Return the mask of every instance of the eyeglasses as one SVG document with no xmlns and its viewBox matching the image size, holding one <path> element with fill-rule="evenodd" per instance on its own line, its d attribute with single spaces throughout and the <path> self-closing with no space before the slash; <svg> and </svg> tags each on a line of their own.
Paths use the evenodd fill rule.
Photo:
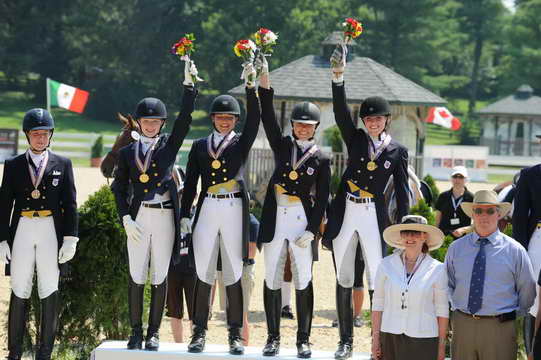
<svg viewBox="0 0 541 360">
<path fill-rule="evenodd" d="M 462 175 L 453 175 L 452 178 L 457 179 L 463 179 L 466 178 Z"/>
<path fill-rule="evenodd" d="M 488 215 L 492 215 L 496 213 L 498 209 L 491 207 L 483 209 L 484 208 L 474 208 L 473 211 L 476 215 L 481 215 L 484 213 L 486 213 Z"/>
<path fill-rule="evenodd" d="M 401 230 L 400 233 L 400 235 L 408 236 L 409 235 L 417 235 L 422 233 L 421 231 L 411 230 Z"/>
</svg>

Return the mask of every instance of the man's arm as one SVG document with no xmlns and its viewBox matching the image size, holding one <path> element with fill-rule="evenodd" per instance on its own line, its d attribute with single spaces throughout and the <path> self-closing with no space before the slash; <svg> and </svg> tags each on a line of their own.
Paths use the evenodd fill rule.
<svg viewBox="0 0 541 360">
<path fill-rule="evenodd" d="M 528 236 L 528 222 L 532 196 L 528 177 L 529 175 L 528 169 L 521 170 L 521 175 L 518 182 L 514 202 L 514 207 L 512 220 L 513 230 L 513 238 L 520 243 L 527 249 L 529 241 Z"/>
<path fill-rule="evenodd" d="M 536 284 L 534 279 L 533 268 L 527 252 L 523 247 L 518 250 L 518 257 L 516 260 L 516 287 L 519 299 L 519 307 L 518 314 L 522 315 L 526 314 L 534 302 L 536 295 Z"/>
</svg>

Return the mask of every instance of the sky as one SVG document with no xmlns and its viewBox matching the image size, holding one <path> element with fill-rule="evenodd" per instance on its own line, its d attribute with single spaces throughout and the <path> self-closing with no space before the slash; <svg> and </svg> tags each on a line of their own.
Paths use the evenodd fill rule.
<svg viewBox="0 0 541 360">
<path fill-rule="evenodd" d="M 502 0 L 502 1 L 506 7 L 507 7 L 512 10 L 514 10 L 514 0 Z"/>
</svg>

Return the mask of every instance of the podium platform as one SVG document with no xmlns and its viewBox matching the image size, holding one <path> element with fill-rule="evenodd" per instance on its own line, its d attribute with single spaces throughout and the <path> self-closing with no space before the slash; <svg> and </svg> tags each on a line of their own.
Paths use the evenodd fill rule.
<svg viewBox="0 0 541 360">
<path fill-rule="evenodd" d="M 275 357 L 265 357 L 261 355 L 262 347 L 246 347 L 244 355 L 238 356 L 229 354 L 227 345 L 207 344 L 205 348 L 205 352 L 196 354 L 187 352 L 187 344 L 169 343 L 160 343 L 160 349 L 156 352 L 141 350 L 126 350 L 126 341 L 105 341 L 92 352 L 91 360 L 164 360 L 176 359 L 180 360 L 189 359 L 207 360 L 226 359 L 264 359 L 268 360 L 273 359 L 297 359 L 296 354 L 296 349 L 291 349 L 281 348 L 279 356 Z M 334 352 L 312 350 L 312 359 L 322 360 L 325 359 L 334 359 Z M 362 360 L 370 360 L 370 355 L 362 353 L 354 353 L 353 359 Z"/>
</svg>

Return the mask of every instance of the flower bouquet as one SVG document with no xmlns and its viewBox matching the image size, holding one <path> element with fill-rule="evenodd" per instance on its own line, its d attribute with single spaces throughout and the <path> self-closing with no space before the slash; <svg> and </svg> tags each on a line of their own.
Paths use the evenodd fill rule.
<svg viewBox="0 0 541 360">
<path fill-rule="evenodd" d="M 197 69 L 194 63 L 191 59 L 191 55 L 195 50 L 195 43 L 194 45 L 195 38 L 193 34 L 189 33 L 183 37 L 171 47 L 171 54 L 178 56 L 179 60 L 187 62 L 189 69 L 189 71 L 192 81 L 194 84 L 199 81 L 205 81 L 199 77 Z"/>
<path fill-rule="evenodd" d="M 256 53 L 256 58 L 260 61 L 256 61 L 255 65 L 256 71 L 256 77 L 259 78 L 263 69 L 263 64 L 266 63 L 263 58 L 270 56 L 273 52 L 273 48 L 276 44 L 276 40 L 278 39 L 278 35 L 268 29 L 264 28 L 260 28 L 253 36 L 257 48 Z"/>
<path fill-rule="evenodd" d="M 344 29 L 344 44 L 348 44 L 349 41 L 356 38 L 362 34 L 363 30 L 362 24 L 360 22 L 353 18 L 346 18 L 342 25 Z"/>
<path fill-rule="evenodd" d="M 255 52 L 257 48 L 255 43 L 251 40 L 244 39 L 238 40 L 234 46 L 233 50 L 236 56 L 242 58 L 243 61 L 242 66 L 245 67 L 250 64 L 253 64 L 255 56 Z M 254 80 L 253 75 L 249 75 L 247 81 L 248 82 L 253 84 Z M 244 79 L 244 70 L 241 76 L 241 79 Z"/>
</svg>

